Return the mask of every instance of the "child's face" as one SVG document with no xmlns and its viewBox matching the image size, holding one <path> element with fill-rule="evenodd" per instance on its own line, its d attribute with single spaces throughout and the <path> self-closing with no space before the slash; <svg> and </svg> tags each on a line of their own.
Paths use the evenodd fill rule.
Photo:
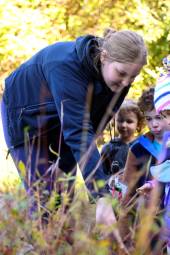
<svg viewBox="0 0 170 255">
<path fill-rule="evenodd" d="M 167 130 L 170 130 L 170 110 L 165 110 L 161 112 L 161 115 L 166 119 L 167 123 Z"/>
<path fill-rule="evenodd" d="M 157 114 L 155 109 L 151 111 L 146 111 L 145 113 L 145 117 L 147 125 L 151 132 L 155 137 L 155 139 L 161 140 L 164 132 L 167 130 L 167 123 L 166 119 L 161 115 L 163 114 Z"/>
<path fill-rule="evenodd" d="M 137 117 L 135 113 L 131 111 L 127 112 L 120 111 L 118 114 L 116 119 L 117 129 L 122 139 L 129 139 L 129 140 L 133 138 L 138 125 L 138 121 Z"/>
</svg>

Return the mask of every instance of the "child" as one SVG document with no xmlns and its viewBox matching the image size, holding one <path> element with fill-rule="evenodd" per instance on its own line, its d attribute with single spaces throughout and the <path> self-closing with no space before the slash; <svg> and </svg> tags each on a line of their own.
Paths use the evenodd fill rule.
<svg viewBox="0 0 170 255">
<path fill-rule="evenodd" d="M 154 88 L 152 87 L 144 91 L 142 95 L 139 99 L 138 105 L 143 112 L 146 120 L 146 123 L 149 129 L 149 132 L 139 137 L 131 147 L 129 151 L 124 173 L 122 178 L 123 182 L 127 185 L 128 189 L 127 193 L 125 197 L 122 202 L 124 207 L 130 200 L 135 193 L 137 188 L 141 187 L 143 184 L 151 178 L 149 171 L 150 166 L 155 165 L 159 157 L 161 150 L 161 146 L 162 142 L 163 134 L 166 129 L 167 125 L 166 121 L 161 114 L 156 113 L 154 105 Z M 128 218 L 126 215 L 127 219 L 120 219 L 120 229 L 123 239 L 130 233 L 127 226 L 128 222 Z"/>
<path fill-rule="evenodd" d="M 157 182 L 161 183 L 165 183 L 165 187 L 164 206 L 164 225 L 162 238 L 167 242 L 167 254 L 170 254 L 170 176 L 169 172 L 170 168 L 170 131 L 168 131 L 164 134 L 162 150 L 157 166 L 151 167 L 150 172 L 154 178 L 152 181 L 148 182 L 141 187 L 141 188 L 137 190 L 141 193 L 147 193 L 156 186 Z M 170 130 L 170 55 L 163 59 L 164 69 L 164 73 L 159 79 L 155 88 L 155 92 L 154 97 L 155 108 L 157 112 L 162 114 L 162 115 L 167 121 L 167 130 Z"/>
<path fill-rule="evenodd" d="M 123 183 L 127 186 L 128 190 L 122 201 L 123 208 L 131 198 L 136 191 L 136 188 L 141 186 L 149 177 L 146 168 L 148 162 L 152 165 L 154 165 L 157 159 L 161 149 L 161 143 L 163 134 L 166 127 L 166 122 L 162 115 L 156 113 L 154 106 L 154 102 L 153 98 L 154 94 L 154 88 L 150 88 L 143 92 L 138 104 L 141 110 L 143 111 L 149 131 L 149 132 L 143 135 L 136 139 L 136 140 L 130 148 L 125 166 L 125 170 L 123 174 Z M 96 218 L 96 222 L 108 225 L 112 225 L 114 221 L 114 213 L 112 209 L 111 211 L 112 206 L 110 202 L 110 204 L 105 202 L 104 198 L 101 198 L 97 205 Z M 129 233 L 128 224 L 128 215 L 123 218 L 122 216 L 119 220 L 120 233 L 124 241 Z M 129 241 L 125 243 L 129 249 L 132 248 L 131 244 L 131 240 L 129 237 Z M 105 207 L 101 206 L 105 203 Z"/>
<path fill-rule="evenodd" d="M 139 100 L 138 104 L 145 117 L 146 123 L 150 131 L 136 139 L 136 140 L 130 148 L 123 176 L 123 181 L 128 187 L 128 192 L 133 194 L 136 190 L 136 186 L 140 187 L 144 182 L 145 180 L 149 178 L 148 173 L 146 173 L 146 164 L 150 161 L 151 165 L 155 164 L 159 154 L 161 150 L 162 137 L 167 125 L 166 121 L 162 115 L 156 113 L 154 106 L 154 88 L 152 87 L 146 90 L 145 90 Z"/>
<path fill-rule="evenodd" d="M 119 136 L 114 138 L 108 143 L 103 146 L 101 153 L 103 160 L 102 159 L 103 169 L 104 173 L 108 175 L 117 173 L 119 170 L 124 168 L 126 161 L 128 151 L 129 147 L 135 139 L 135 134 L 141 132 L 144 122 L 144 120 L 143 115 L 138 106 L 136 102 L 132 100 L 125 100 L 118 112 L 115 119 L 117 130 L 119 134 Z"/>
</svg>

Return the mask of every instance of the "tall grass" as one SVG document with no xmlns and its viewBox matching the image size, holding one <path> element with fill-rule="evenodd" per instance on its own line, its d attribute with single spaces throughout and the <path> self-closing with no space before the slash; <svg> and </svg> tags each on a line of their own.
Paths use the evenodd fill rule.
<svg viewBox="0 0 170 255">
<path fill-rule="evenodd" d="M 79 186 L 73 196 L 70 199 L 70 193 L 67 189 L 68 185 L 68 178 L 61 180 L 65 188 L 62 190 L 60 203 L 56 209 L 56 204 L 59 194 L 54 192 L 46 206 L 47 207 L 41 207 L 38 193 L 36 197 L 37 198 L 38 210 L 34 219 L 30 217 L 28 213 L 29 209 L 29 202 L 25 191 L 20 181 L 15 168 L 10 158 L 10 162 L 5 160 L 1 161 L 1 174 L 6 173 L 5 177 L 1 178 L 0 187 L 0 255 L 20 255 L 24 254 L 41 255 L 70 255 L 74 254 L 79 255 L 120 255 L 126 254 L 119 245 L 114 235 L 115 231 L 119 231 L 119 223 L 109 227 L 96 225 L 95 219 L 96 207 L 95 203 L 91 203 L 82 194 L 84 191 L 84 187 Z M 161 255 L 161 251 L 158 247 L 158 252 L 152 252 L 150 248 L 152 236 L 156 235 L 159 231 L 159 227 L 154 219 L 160 217 L 156 215 L 157 203 L 157 192 L 155 191 L 151 196 L 150 202 L 147 205 L 136 200 L 134 206 L 138 205 L 138 210 L 134 215 L 130 229 L 131 239 L 133 243 L 133 249 L 128 253 L 134 255 Z M 117 218 L 123 221 L 122 215 L 129 213 L 128 209 L 124 211 L 119 207 L 118 201 L 113 200 L 113 209 L 116 210 Z M 42 216 L 48 211 L 48 222 L 44 222 Z M 5 159 L 6 149 L 2 149 L 1 158 Z M 130 222 L 125 221 L 124 227 L 127 228 Z M 159 238 L 154 242 L 159 245 Z"/>
<path fill-rule="evenodd" d="M 40 207 L 34 220 L 28 216 L 28 212 L 29 206 L 27 196 L 22 186 L 19 185 L 14 188 L 9 189 L 5 192 L 1 193 L 0 198 L 0 254 L 7 255 L 20 254 L 43 254 L 41 255 L 50 254 L 64 255 L 79 254 L 100 255 L 125 254 L 119 247 L 116 240 L 112 234 L 118 226 L 115 223 L 110 229 L 103 226 L 97 226 L 95 222 L 95 214 L 96 206 L 83 198 L 83 196 L 75 196 L 70 200 L 68 191 L 64 190 L 61 195 L 61 202 L 57 209 L 55 205 L 57 194 L 53 193 L 49 202 L 46 207 L 47 208 Z M 162 253 L 152 253 L 150 249 L 151 236 L 152 236 L 158 232 L 158 228 L 154 221 L 157 202 L 155 190 L 152 198 L 146 208 L 144 203 L 140 203 L 140 208 L 138 212 L 138 219 L 135 224 L 132 224 L 130 230 L 134 244 L 134 249 L 128 254 L 139 255 L 160 254 Z M 49 214 L 48 222 L 44 223 L 42 220 L 42 216 L 47 210 Z M 122 213 L 117 209 L 117 216 Z M 114 202 L 113 207 L 118 206 Z M 85 191 L 79 190 L 80 194 Z M 106 235 L 103 234 L 105 230 Z M 157 241 L 157 246 L 159 243 L 157 239 Z"/>
</svg>

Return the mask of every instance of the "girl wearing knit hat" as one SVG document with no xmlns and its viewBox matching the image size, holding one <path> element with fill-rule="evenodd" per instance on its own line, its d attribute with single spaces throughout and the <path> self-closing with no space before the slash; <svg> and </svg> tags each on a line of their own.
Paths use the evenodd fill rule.
<svg viewBox="0 0 170 255">
<path fill-rule="evenodd" d="M 159 179 L 162 175 L 162 180 L 164 180 L 166 185 L 165 186 L 165 193 L 164 204 L 165 208 L 164 219 L 164 225 L 163 235 L 165 239 L 167 242 L 167 254 L 170 254 L 170 172 L 169 174 L 170 166 L 170 131 L 167 131 L 164 135 L 164 140 L 163 145 L 164 143 L 162 154 L 160 160 L 162 164 L 158 165 L 159 169 L 159 175 L 158 173 Z M 167 130 L 170 130 L 170 55 L 169 55 L 163 59 L 163 72 L 158 80 L 157 84 L 155 88 L 154 100 L 155 106 L 156 111 L 162 114 L 167 120 L 169 127 L 167 127 Z"/>
</svg>

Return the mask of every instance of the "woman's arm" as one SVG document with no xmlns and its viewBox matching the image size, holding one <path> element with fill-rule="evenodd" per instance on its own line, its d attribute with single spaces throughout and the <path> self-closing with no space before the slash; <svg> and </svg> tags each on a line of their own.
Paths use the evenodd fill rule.
<svg viewBox="0 0 170 255">
<path fill-rule="evenodd" d="M 108 236 L 112 234 L 116 240 L 118 244 L 120 250 L 120 254 L 129 255 L 130 255 L 125 245 L 124 244 L 118 229 L 117 222 L 112 206 L 112 199 L 106 198 L 108 197 L 103 197 L 98 200 L 96 206 L 96 223 L 103 226 L 104 227 L 102 233 L 103 238 L 107 238 Z"/>
<path fill-rule="evenodd" d="M 96 181 L 102 179 L 103 175 L 102 167 L 98 165 L 100 159 L 100 155 L 95 142 L 95 134 L 94 130 L 93 125 L 90 118 L 90 112 L 88 103 L 89 97 L 88 93 L 89 83 L 85 76 L 80 77 L 80 73 L 73 73 L 69 70 L 64 70 L 69 68 L 66 66 L 62 66 L 62 73 L 56 68 L 51 74 L 51 81 L 50 85 L 60 119 L 61 123 L 61 130 L 64 137 L 64 141 L 71 150 L 76 162 L 80 165 L 80 169 L 81 169 L 83 173 L 83 177 L 86 178 L 93 172 L 93 177 Z M 84 160 L 81 160 L 83 156 Z"/>
</svg>

